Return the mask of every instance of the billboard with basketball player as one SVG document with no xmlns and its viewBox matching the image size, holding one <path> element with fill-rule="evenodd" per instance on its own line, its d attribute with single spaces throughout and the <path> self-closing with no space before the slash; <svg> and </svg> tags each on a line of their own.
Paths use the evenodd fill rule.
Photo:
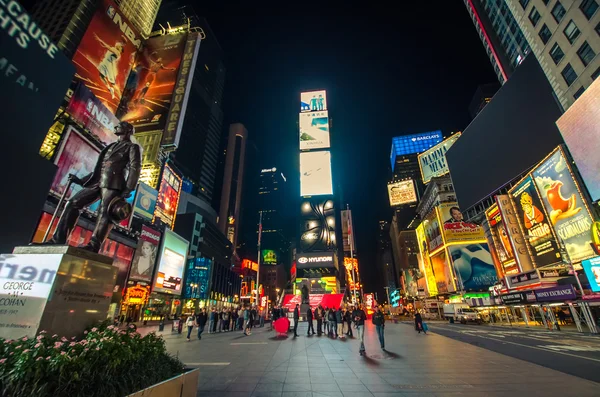
<svg viewBox="0 0 600 397">
<path fill-rule="evenodd" d="M 109 110 L 115 114 L 123 93 L 126 81 L 135 59 L 136 54 L 142 45 L 141 35 L 121 12 L 113 0 L 99 0 L 95 13 L 73 57 L 73 62 L 76 68 L 76 78 L 84 83 Z"/>
</svg>

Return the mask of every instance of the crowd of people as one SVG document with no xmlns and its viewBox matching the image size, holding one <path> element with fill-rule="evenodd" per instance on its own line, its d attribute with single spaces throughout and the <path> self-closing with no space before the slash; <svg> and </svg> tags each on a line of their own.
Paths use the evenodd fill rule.
<svg viewBox="0 0 600 397">
<path fill-rule="evenodd" d="M 187 341 L 191 340 L 192 329 L 196 327 L 198 340 L 205 330 L 210 334 L 215 333 L 230 332 L 242 329 L 245 335 L 250 335 L 253 327 L 264 327 L 265 316 L 254 306 L 245 306 L 232 309 L 219 309 L 213 308 L 208 311 L 205 307 L 196 313 L 190 315 L 184 320 L 188 330 L 187 335 Z"/>
</svg>

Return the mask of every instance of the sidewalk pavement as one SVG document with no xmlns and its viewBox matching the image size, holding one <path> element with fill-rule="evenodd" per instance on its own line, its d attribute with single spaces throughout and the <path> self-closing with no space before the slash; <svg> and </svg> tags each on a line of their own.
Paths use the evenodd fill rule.
<svg viewBox="0 0 600 397">
<path fill-rule="evenodd" d="M 431 333 L 425 335 L 416 333 L 412 327 L 402 324 L 387 324 L 386 329 L 386 352 L 380 349 L 374 327 L 369 321 L 365 335 L 367 357 L 361 357 L 358 352 L 359 344 L 357 339 L 336 340 L 325 337 L 306 336 L 307 323 L 300 323 L 298 338 L 279 338 L 267 328 L 255 328 L 251 336 L 244 336 L 240 331 L 213 335 L 203 334 L 202 340 L 185 341 L 185 335 L 164 334 L 168 350 L 190 366 L 201 368 L 198 396 L 207 397 L 314 397 L 463 396 L 597 396 L 600 384 L 579 378 Z"/>
</svg>

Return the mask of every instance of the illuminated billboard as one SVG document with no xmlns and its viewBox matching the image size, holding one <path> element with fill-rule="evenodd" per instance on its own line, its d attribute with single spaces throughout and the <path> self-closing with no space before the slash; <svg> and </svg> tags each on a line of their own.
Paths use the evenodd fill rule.
<svg viewBox="0 0 600 397">
<path fill-rule="evenodd" d="M 422 133 L 396 137 L 392 138 L 392 144 L 390 160 L 391 162 L 392 171 L 394 171 L 396 157 L 404 155 L 420 153 L 425 151 L 442 142 L 442 134 L 440 130 L 436 131 Z"/>
<path fill-rule="evenodd" d="M 327 98 L 325 90 L 318 90 L 320 91 L 302 92 L 301 95 L 301 112 L 323 111 L 328 109 L 327 106 Z"/>
<path fill-rule="evenodd" d="M 446 153 L 448 150 L 456 141 L 462 133 L 458 132 L 447 139 L 428 150 L 418 156 L 419 165 L 423 181 L 426 185 L 434 177 L 438 177 L 450 173 L 446 159 Z"/>
<path fill-rule="evenodd" d="M 390 205 L 394 207 L 407 204 L 416 203 L 418 200 L 413 180 L 411 178 L 410 180 L 388 183 L 388 193 Z"/>
<path fill-rule="evenodd" d="M 487 291 L 489 287 L 495 284 L 498 280 L 492 257 L 487 243 L 471 243 L 467 244 L 450 245 L 448 248 L 458 283 L 462 284 L 464 290 L 474 290 Z"/>
<path fill-rule="evenodd" d="M 422 223 L 424 230 L 426 241 L 427 243 L 426 248 L 428 252 L 432 252 L 443 245 L 443 240 L 442 233 L 436 211 L 435 207 L 431 212 L 426 215 Z"/>
<path fill-rule="evenodd" d="M 513 253 L 516 261 L 521 272 L 529 271 L 534 269 L 533 263 L 529 254 L 525 237 L 519 223 L 518 216 L 513 203 L 509 195 L 497 195 L 496 198 L 497 205 L 503 221 L 503 227 L 500 231 L 500 238 L 504 240 L 504 239 L 508 238 L 510 244 L 514 252 Z"/>
<path fill-rule="evenodd" d="M 567 111 L 560 117 L 556 123 L 569 150 L 574 160 L 593 201 L 600 199 L 600 159 L 598 155 L 600 151 L 600 79 L 595 79 L 592 83 Z"/>
<path fill-rule="evenodd" d="M 134 257 L 129 276 L 129 280 L 138 281 L 142 281 L 150 283 L 156 262 L 156 258 L 158 253 L 158 248 L 160 243 L 161 233 L 143 224 L 140 236 L 138 240 L 138 245 Z"/>
<path fill-rule="evenodd" d="M 420 263 L 422 265 L 421 270 L 423 271 L 429 295 L 433 296 L 438 294 L 437 285 L 435 279 L 435 277 L 429 256 L 428 244 L 426 239 L 424 225 L 422 222 L 416 229 L 416 234 L 420 252 L 419 256 L 421 260 Z"/>
<path fill-rule="evenodd" d="M 453 278 L 451 270 L 448 261 L 445 250 L 443 250 L 430 258 L 438 292 L 439 293 L 444 293 L 453 292 L 456 290 L 453 283 Z"/>
<path fill-rule="evenodd" d="M 300 128 L 299 143 L 300 150 L 330 148 L 330 141 L 329 120 L 327 111 L 318 111 L 320 112 L 302 113 L 299 114 L 299 124 Z"/>
<path fill-rule="evenodd" d="M 258 263 L 255 262 L 248 259 L 243 259 L 241 265 L 242 268 L 247 268 L 253 271 L 257 272 L 258 270 Z"/>
<path fill-rule="evenodd" d="M 99 0 L 94 14 L 72 60 L 76 68 L 76 78 L 85 84 L 106 107 L 114 114 L 116 113 L 135 54 L 142 44 L 142 37 L 136 29 L 120 11 L 118 6 L 111 0 Z"/>
<path fill-rule="evenodd" d="M 590 284 L 590 288 L 591 288 L 593 292 L 600 292 L 600 257 L 596 257 L 582 261 L 582 266 Z"/>
<path fill-rule="evenodd" d="M 301 196 L 328 195 L 333 194 L 332 181 L 331 156 L 329 151 L 321 151 L 317 152 L 304 152 L 300 153 L 300 170 Z"/>
<path fill-rule="evenodd" d="M 262 259 L 261 264 L 270 265 L 274 265 L 278 263 L 278 256 L 277 251 L 273 250 L 262 250 Z"/>
<path fill-rule="evenodd" d="M 179 200 L 182 181 L 180 177 L 167 165 L 165 164 L 157 199 L 153 222 L 158 218 L 171 228 L 175 227 L 174 226 Z"/>
<path fill-rule="evenodd" d="M 449 203 L 443 203 L 439 205 L 438 209 L 440 221 L 443 223 L 444 238 L 446 243 L 461 242 L 480 241 L 485 240 L 485 235 L 481 226 L 470 222 L 465 222 L 461 211 L 456 202 L 451 202 Z"/>
<path fill-rule="evenodd" d="M 333 199 L 312 199 L 304 199 L 301 205 L 301 223 L 302 221 L 300 240 L 298 248 L 304 252 L 332 250 L 336 246 L 335 235 L 335 208 Z"/>
<path fill-rule="evenodd" d="M 66 109 L 70 116 L 86 128 L 102 142 L 107 145 L 117 140 L 114 130 L 119 121 L 89 89 L 82 83 L 78 83 Z"/>
<path fill-rule="evenodd" d="M 133 213 L 143 218 L 150 220 L 153 218 L 156 206 L 158 196 L 158 192 L 141 181 L 138 186 L 133 207 Z"/>
<path fill-rule="evenodd" d="M 182 279 L 187 258 L 189 242 L 171 230 L 165 229 L 162 243 L 160 249 L 159 262 L 153 285 L 153 292 L 162 292 L 177 295 L 181 295 L 182 291 Z"/>
<path fill-rule="evenodd" d="M 188 299 L 208 299 L 211 279 L 212 259 L 200 257 L 198 258 L 189 259 L 187 263 L 187 270 L 185 276 L 185 288 L 183 294 L 183 298 Z"/>
<path fill-rule="evenodd" d="M 591 231 L 593 220 L 561 148 L 559 147 L 547 158 L 532 171 L 532 175 L 551 223 L 558 237 L 564 244 L 571 261 L 575 263 L 595 256 L 592 246 L 592 238 Z"/>
<path fill-rule="evenodd" d="M 497 204 L 493 204 L 486 212 L 486 217 L 490 232 L 490 244 L 493 252 L 495 252 L 497 260 L 499 263 L 499 273 L 503 275 L 514 273 L 518 273 L 519 269 L 515 260 L 513 247 L 509 238 L 507 228 L 503 221 L 501 212 Z"/>
</svg>

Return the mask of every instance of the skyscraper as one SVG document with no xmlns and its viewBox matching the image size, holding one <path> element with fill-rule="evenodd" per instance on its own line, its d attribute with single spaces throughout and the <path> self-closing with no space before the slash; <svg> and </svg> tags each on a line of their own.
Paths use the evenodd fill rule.
<svg viewBox="0 0 600 397">
<path fill-rule="evenodd" d="M 220 208 L 219 227 L 233 245 L 235 251 L 239 232 L 240 218 L 240 211 L 242 203 L 242 197 L 245 163 L 245 156 L 247 137 L 247 131 L 243 124 L 240 123 L 230 124 L 226 156 Z"/>
<path fill-rule="evenodd" d="M 161 0 L 114 0 L 125 15 L 144 37 L 148 37 L 152 31 L 154 23 L 161 4 Z"/>
</svg>

